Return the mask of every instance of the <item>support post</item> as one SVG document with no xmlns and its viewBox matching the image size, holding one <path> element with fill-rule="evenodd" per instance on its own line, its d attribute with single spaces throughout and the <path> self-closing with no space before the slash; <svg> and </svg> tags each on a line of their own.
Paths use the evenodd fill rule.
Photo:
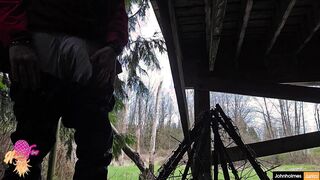
<svg viewBox="0 0 320 180">
<path fill-rule="evenodd" d="M 192 167 L 192 173 L 194 178 L 197 179 L 212 179 L 211 166 L 211 138 L 210 127 L 209 125 L 204 128 L 208 128 L 200 141 L 202 142 L 200 143 L 196 142 L 194 146 L 200 145 L 201 144 L 200 154 L 195 153 L 194 156 L 198 157 L 199 158 L 194 158 L 194 161 Z M 195 89 L 194 96 L 194 102 L 195 122 L 196 124 L 199 120 L 200 114 L 209 110 L 210 109 L 209 92 L 210 91 L 203 91 Z M 194 148 L 197 149 L 197 147 Z"/>
</svg>

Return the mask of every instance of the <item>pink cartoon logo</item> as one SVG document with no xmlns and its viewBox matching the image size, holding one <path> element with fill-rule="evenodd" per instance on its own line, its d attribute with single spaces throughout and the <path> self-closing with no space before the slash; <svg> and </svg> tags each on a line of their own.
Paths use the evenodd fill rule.
<svg viewBox="0 0 320 180">
<path fill-rule="evenodd" d="M 36 146 L 35 144 L 30 146 L 29 145 L 27 141 L 23 140 L 20 140 L 16 142 L 14 146 L 14 150 L 6 153 L 4 161 L 7 164 L 13 164 L 16 166 L 14 170 L 21 178 L 22 175 L 22 177 L 30 171 L 28 167 L 32 167 L 28 164 L 29 160 L 29 156 L 35 156 L 39 154 L 39 151 L 37 150 L 32 149 L 37 147 Z"/>
</svg>

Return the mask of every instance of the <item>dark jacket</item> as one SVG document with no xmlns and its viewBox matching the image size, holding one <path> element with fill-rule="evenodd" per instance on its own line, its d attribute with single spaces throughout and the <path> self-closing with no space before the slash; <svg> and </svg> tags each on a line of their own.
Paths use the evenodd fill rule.
<svg viewBox="0 0 320 180">
<path fill-rule="evenodd" d="M 105 43 L 106 45 L 111 44 L 119 53 L 127 43 L 128 39 L 128 17 L 125 10 L 124 0 L 0 0 L 0 48 L 7 48 L 9 43 L 15 39 L 28 38 L 29 31 L 61 32 L 90 39 L 99 41 Z M 2 54 L 0 61 L 7 56 Z M 2 52 L 6 52 L 6 50 L 2 50 Z"/>
<path fill-rule="evenodd" d="M 121 47 L 126 45 L 128 38 L 128 18 L 125 9 L 124 0 L 24 0 L 24 4 L 22 4 L 22 0 L 0 0 L 0 40 L 5 47 L 9 41 L 22 35 L 30 29 L 34 30 L 57 31 L 85 37 L 93 37 L 105 40 L 106 43 L 115 43 Z"/>
</svg>

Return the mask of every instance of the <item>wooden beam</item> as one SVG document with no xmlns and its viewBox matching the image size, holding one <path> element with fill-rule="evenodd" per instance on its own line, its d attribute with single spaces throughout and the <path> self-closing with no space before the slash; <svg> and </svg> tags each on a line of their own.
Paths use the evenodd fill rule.
<svg viewBox="0 0 320 180">
<path fill-rule="evenodd" d="M 284 6 L 280 8 L 279 16 L 276 17 L 275 22 L 274 30 L 272 31 L 270 37 L 272 38 L 267 46 L 267 48 L 265 54 L 268 55 L 271 51 L 283 28 L 296 2 L 296 0 L 282 0 L 284 1 L 280 1 L 280 3 L 284 2 Z"/>
<path fill-rule="evenodd" d="M 295 53 L 295 54 L 299 54 L 310 41 L 319 29 L 320 27 L 320 14 L 319 10 L 320 10 L 318 7 L 317 10 L 315 10 L 316 17 L 314 18 L 316 19 L 315 22 L 314 26 L 312 28 L 305 38 L 302 43 L 299 47 Z"/>
<path fill-rule="evenodd" d="M 285 84 L 279 84 L 263 82 L 252 82 L 237 80 L 229 80 L 211 77 L 203 77 L 199 78 L 195 77 L 194 79 L 190 79 L 187 85 L 191 88 L 196 87 L 201 90 L 205 90 L 212 91 L 238 94 L 245 95 L 253 96 L 292 100 L 316 103 L 320 103 L 320 88 L 304 87 Z"/>
<path fill-rule="evenodd" d="M 238 64 L 237 60 L 238 60 L 242 47 L 244 40 L 248 24 L 250 17 L 251 12 L 253 4 L 253 0 L 246 0 L 244 6 L 243 11 L 242 15 L 243 13 L 242 19 L 240 21 L 240 28 L 238 38 L 237 48 L 236 49 L 235 60 L 234 60 L 236 64 Z"/>
<path fill-rule="evenodd" d="M 204 0 L 205 4 L 205 16 L 206 32 L 206 43 L 208 52 L 209 52 L 210 42 L 210 34 L 212 19 L 212 7 L 213 1 L 216 1 L 214 0 Z"/>
<path fill-rule="evenodd" d="M 220 42 L 220 36 L 222 32 L 223 26 L 223 22 L 225 15 L 227 4 L 227 0 L 213 0 L 212 6 L 211 9 L 211 16 L 209 19 L 209 23 L 207 20 L 206 25 L 210 27 L 210 31 L 208 36 L 209 40 L 209 48 L 208 46 L 209 52 L 209 70 L 212 71 L 214 70 L 214 66 L 217 56 L 219 46 Z"/>
<path fill-rule="evenodd" d="M 260 142 L 255 143 L 247 144 L 248 147 L 254 151 L 257 158 L 259 157 L 263 157 L 278 154 L 291 152 L 301 150 L 313 148 L 318 147 L 320 147 L 320 131 L 316 132 L 310 133 L 305 134 L 287 137 Z M 242 153 L 242 151 L 237 146 L 235 147 L 227 148 L 227 152 L 229 155 L 232 162 L 237 161 L 244 160 L 246 159 L 246 155 Z"/>
<path fill-rule="evenodd" d="M 197 142 L 193 145 L 195 149 L 199 149 L 201 153 L 199 154 L 195 153 L 194 160 L 193 162 L 192 160 L 192 173 L 194 178 L 197 179 L 212 179 L 211 158 L 211 139 L 210 126 L 206 127 L 207 129 L 206 133 L 201 137 L 205 137 L 201 140 L 201 143 Z M 196 123 L 200 120 L 199 117 L 201 117 L 202 113 L 210 110 L 210 95 L 209 91 L 203 91 L 195 89 L 194 90 L 194 105 L 195 123 Z"/>
<path fill-rule="evenodd" d="M 174 83 L 174 86 L 176 94 L 180 116 L 183 132 L 186 139 L 188 141 L 190 140 L 189 133 L 189 121 L 187 103 L 186 99 L 184 78 L 182 66 L 182 59 L 183 59 L 181 51 L 175 14 L 175 10 L 172 3 L 172 0 L 152 0 L 151 2 L 153 6 L 158 8 L 158 15 L 157 19 L 161 25 L 162 32 L 164 36 L 166 42 L 170 65 Z"/>
</svg>

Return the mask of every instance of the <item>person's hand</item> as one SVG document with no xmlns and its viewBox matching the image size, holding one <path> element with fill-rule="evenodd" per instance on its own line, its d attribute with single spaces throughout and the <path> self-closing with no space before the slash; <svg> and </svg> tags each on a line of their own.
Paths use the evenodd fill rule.
<svg viewBox="0 0 320 180">
<path fill-rule="evenodd" d="M 37 56 L 33 49 L 30 47 L 26 45 L 14 45 L 9 48 L 9 55 L 11 67 L 11 73 L 13 81 L 17 82 L 21 84 L 23 88 L 27 88 L 34 89 L 38 87 L 39 83 L 39 69 L 37 63 Z"/>
<path fill-rule="evenodd" d="M 95 79 L 100 87 L 104 87 L 109 84 L 113 85 L 115 77 L 116 65 L 116 60 L 117 55 L 112 47 L 107 46 L 97 51 L 90 57 L 91 61 L 92 64 L 96 74 L 93 76 L 96 76 Z"/>
</svg>

